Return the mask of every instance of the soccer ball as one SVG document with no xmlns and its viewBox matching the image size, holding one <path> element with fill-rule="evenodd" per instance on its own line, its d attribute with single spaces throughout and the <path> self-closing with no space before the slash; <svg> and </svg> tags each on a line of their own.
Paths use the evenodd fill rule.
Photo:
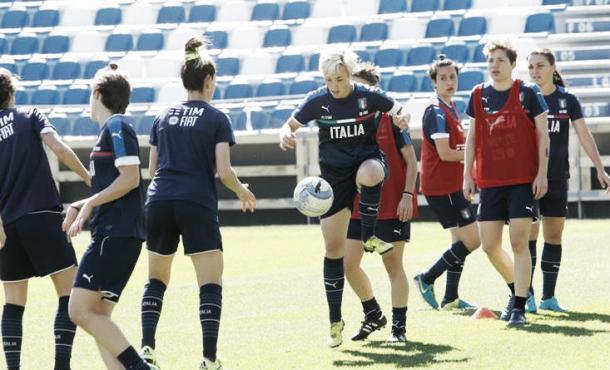
<svg viewBox="0 0 610 370">
<path fill-rule="evenodd" d="M 327 181 L 319 177 L 307 177 L 298 183 L 294 190 L 293 199 L 295 206 L 303 215 L 311 217 L 319 217 L 326 213 L 330 208 L 333 202 L 333 192 L 332 188 Z"/>
</svg>

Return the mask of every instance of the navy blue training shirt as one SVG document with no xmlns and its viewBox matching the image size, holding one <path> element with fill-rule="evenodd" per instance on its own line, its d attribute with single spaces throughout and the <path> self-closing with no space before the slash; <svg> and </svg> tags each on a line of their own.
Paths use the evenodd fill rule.
<svg viewBox="0 0 610 370">
<path fill-rule="evenodd" d="M 537 85 L 530 83 L 522 82 L 520 88 L 520 99 L 522 107 L 533 122 L 536 117 L 548 110 L 546 103 L 540 90 Z M 483 109 L 486 113 L 491 114 L 495 113 L 501 110 L 507 101 L 510 93 L 510 89 L 503 91 L 498 91 L 493 88 L 490 83 L 485 83 L 481 92 Z M 475 114 L 473 99 L 474 94 L 471 94 L 466 112 L 469 117 L 474 118 Z"/>
<path fill-rule="evenodd" d="M 92 177 L 92 192 L 97 193 L 105 189 L 120 175 L 117 167 L 132 165 L 140 165 L 138 140 L 132 125 L 132 120 L 128 117 L 116 114 L 110 117 L 103 126 L 90 156 L 90 173 Z M 113 201 L 94 208 L 90 223 L 92 235 L 97 236 L 124 237 L 132 237 L 145 240 L 144 214 L 143 210 L 144 194 L 142 182 L 140 185 L 120 198 Z"/>
<path fill-rule="evenodd" d="M 229 119 L 226 114 L 203 101 L 187 101 L 163 111 L 155 120 L 150 137 L 150 144 L 157 147 L 158 155 L 158 165 L 155 175 L 150 184 L 148 191 L 147 203 L 162 200 L 183 200 L 195 202 L 216 213 L 218 209 L 218 200 L 215 182 L 216 164 L 215 148 L 217 143 L 227 142 L 230 146 L 236 143 Z"/>
<path fill-rule="evenodd" d="M 424 112 L 422 123 L 422 127 L 424 139 L 429 141 L 433 145 L 435 145 L 435 140 L 443 138 L 449 139 L 450 133 L 445 112 L 440 106 L 430 105 Z M 449 105 L 439 98 L 438 100 L 440 104 L 446 107 L 451 113 L 455 119 L 459 120 L 460 116 L 453 106 Z"/>
<path fill-rule="evenodd" d="M 0 110 L 0 215 L 4 224 L 8 224 L 33 211 L 48 209 L 59 206 L 61 202 L 43 146 L 41 135 L 50 132 L 54 132 L 54 128 L 43 114 L 37 108 L 13 108 Z"/>
</svg>

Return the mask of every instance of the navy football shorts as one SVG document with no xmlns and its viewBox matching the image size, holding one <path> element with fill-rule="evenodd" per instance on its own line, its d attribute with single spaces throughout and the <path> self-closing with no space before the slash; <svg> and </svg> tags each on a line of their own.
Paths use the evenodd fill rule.
<svg viewBox="0 0 610 370">
<path fill-rule="evenodd" d="M 533 219 L 535 215 L 535 202 L 531 183 L 481 189 L 480 194 L 480 201 L 477 214 L 478 221 L 507 221 L 514 218 L 528 218 Z"/>
<path fill-rule="evenodd" d="M 435 196 L 426 196 L 426 200 L 436 215 L 438 220 L 444 229 L 447 229 L 466 226 L 476 221 L 475 213 L 472 205 L 464 196 L 462 191 L 458 191 L 450 194 Z"/>
</svg>

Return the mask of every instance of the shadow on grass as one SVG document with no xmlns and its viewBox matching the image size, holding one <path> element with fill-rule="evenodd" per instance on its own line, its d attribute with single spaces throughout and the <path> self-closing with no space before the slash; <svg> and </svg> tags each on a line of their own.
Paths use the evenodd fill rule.
<svg viewBox="0 0 610 370">
<path fill-rule="evenodd" d="M 470 360 L 466 358 L 451 360 L 440 360 L 436 359 L 437 356 L 458 350 L 455 347 L 437 344 L 431 344 L 420 342 L 408 341 L 405 345 L 395 344 L 388 344 L 382 341 L 370 341 L 365 344 L 363 350 L 344 350 L 342 353 L 353 356 L 354 360 L 335 360 L 332 365 L 340 367 L 366 367 L 377 364 L 393 364 L 400 368 L 404 368 L 420 366 L 424 365 L 428 366 L 440 363 L 464 363 Z M 377 351 L 373 352 L 367 352 L 366 348 L 377 350 L 384 350 L 383 354 Z"/>
<path fill-rule="evenodd" d="M 610 323 L 610 315 L 603 314 L 599 313 L 590 312 L 573 312 L 555 313 L 547 315 L 542 311 L 538 310 L 538 317 L 539 317 L 551 320 L 555 320 L 570 321 L 579 322 L 598 321 L 604 323 Z"/>
<path fill-rule="evenodd" d="M 609 331 L 603 330 L 597 330 L 579 327 L 568 326 L 552 325 L 543 324 L 538 322 L 534 322 L 524 327 L 516 328 L 506 328 L 509 330 L 516 330 L 535 333 L 559 334 L 571 337 L 583 337 L 592 336 L 599 333 L 606 333 Z"/>
</svg>

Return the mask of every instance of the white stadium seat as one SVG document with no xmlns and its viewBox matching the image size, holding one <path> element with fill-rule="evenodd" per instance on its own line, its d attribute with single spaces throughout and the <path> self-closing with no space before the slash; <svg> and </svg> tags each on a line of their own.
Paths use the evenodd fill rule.
<svg viewBox="0 0 610 370">
<path fill-rule="evenodd" d="M 241 1 L 222 1 L 216 5 L 220 7 L 216 20 L 219 22 L 247 22 L 249 21 L 252 9 L 251 2 Z"/>
<path fill-rule="evenodd" d="M 77 33 L 72 41 L 71 52 L 78 53 L 85 52 L 89 53 L 98 52 L 102 52 L 104 49 L 104 45 L 106 37 L 97 31 L 82 31 L 84 32 Z"/>
</svg>

